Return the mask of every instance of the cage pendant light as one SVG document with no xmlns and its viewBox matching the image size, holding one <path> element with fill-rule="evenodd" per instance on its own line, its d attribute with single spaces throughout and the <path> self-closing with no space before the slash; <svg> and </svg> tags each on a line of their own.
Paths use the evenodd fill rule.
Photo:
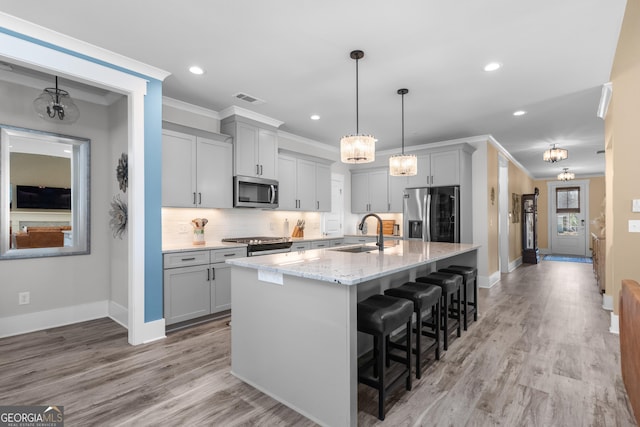
<svg viewBox="0 0 640 427">
<path fill-rule="evenodd" d="M 396 92 L 401 95 L 402 99 L 402 150 L 400 155 L 394 155 L 389 158 L 389 170 L 391 176 L 415 176 L 417 173 L 417 157 L 414 155 L 405 155 L 404 150 L 404 95 L 408 93 L 408 89 L 400 89 Z"/>
<path fill-rule="evenodd" d="M 41 95 L 33 101 L 33 106 L 38 116 L 47 121 L 57 123 L 70 124 L 75 122 L 79 117 L 80 113 L 78 108 L 75 104 L 67 91 L 58 88 L 58 78 L 56 75 L 55 80 L 55 88 L 45 88 Z"/>
<path fill-rule="evenodd" d="M 342 137 L 340 142 L 341 160 L 344 163 L 356 164 L 363 163 L 369 163 L 375 161 L 375 142 L 377 141 L 373 136 L 359 133 L 359 102 L 358 79 L 358 60 L 364 57 L 364 52 L 360 50 L 355 50 L 350 53 L 350 57 L 356 61 L 356 134 Z"/>
<path fill-rule="evenodd" d="M 558 149 L 557 144 L 553 144 L 551 148 L 545 151 L 543 155 L 543 160 L 552 163 L 567 159 L 568 157 L 568 150 L 559 148 Z"/>
<path fill-rule="evenodd" d="M 575 174 L 571 172 L 568 172 L 568 168 L 563 168 L 563 172 L 562 172 L 557 176 L 558 180 L 563 181 L 567 181 L 575 179 Z"/>
</svg>

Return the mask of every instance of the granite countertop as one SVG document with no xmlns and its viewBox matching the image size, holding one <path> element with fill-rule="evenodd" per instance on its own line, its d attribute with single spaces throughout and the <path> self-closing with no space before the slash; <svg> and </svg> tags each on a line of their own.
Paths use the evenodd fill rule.
<svg viewBox="0 0 640 427">
<path fill-rule="evenodd" d="M 221 249 L 241 248 L 245 248 L 248 246 L 245 244 L 217 241 L 211 240 L 213 241 L 206 241 L 204 245 L 193 245 L 181 243 L 177 244 L 167 244 L 162 246 L 162 253 L 168 253 L 182 252 L 202 250 Z"/>
<path fill-rule="evenodd" d="M 296 252 L 268 255 L 257 257 L 232 259 L 225 262 L 233 265 L 265 271 L 348 285 L 354 285 L 452 256 L 472 251 L 481 245 L 470 244 L 414 241 L 395 240 L 386 242 L 384 252 L 379 252 L 374 244 L 345 246 L 341 248 L 362 246 L 375 248 L 370 252 L 351 253 L 338 251 L 339 248 L 309 250 L 302 252 Z"/>
</svg>

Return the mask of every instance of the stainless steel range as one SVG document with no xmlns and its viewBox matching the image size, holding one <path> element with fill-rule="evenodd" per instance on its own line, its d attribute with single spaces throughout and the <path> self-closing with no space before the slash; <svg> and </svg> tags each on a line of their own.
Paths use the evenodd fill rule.
<svg viewBox="0 0 640 427">
<path fill-rule="evenodd" d="M 226 238 L 221 240 L 224 242 L 247 244 L 247 250 L 248 256 L 253 256 L 273 254 L 277 253 L 290 252 L 290 248 L 292 244 L 291 239 L 279 237 L 246 237 L 242 238 Z"/>
</svg>

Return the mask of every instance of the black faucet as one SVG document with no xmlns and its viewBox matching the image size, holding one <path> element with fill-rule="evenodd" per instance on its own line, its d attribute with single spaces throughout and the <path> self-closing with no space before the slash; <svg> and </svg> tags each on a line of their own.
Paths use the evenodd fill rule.
<svg viewBox="0 0 640 427">
<path fill-rule="evenodd" d="M 371 216 L 377 218 L 378 222 L 378 227 L 379 231 L 377 240 L 376 245 L 380 249 L 378 250 L 383 252 L 384 248 L 383 225 L 382 220 L 378 215 L 373 213 L 369 213 L 364 216 L 358 226 L 358 229 L 362 231 L 366 219 Z"/>
</svg>

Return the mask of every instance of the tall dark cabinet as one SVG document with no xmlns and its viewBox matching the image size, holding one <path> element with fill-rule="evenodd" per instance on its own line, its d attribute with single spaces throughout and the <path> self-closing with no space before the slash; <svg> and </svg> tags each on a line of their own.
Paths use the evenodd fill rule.
<svg viewBox="0 0 640 427">
<path fill-rule="evenodd" d="M 522 194 L 522 243 L 523 249 L 522 254 L 524 263 L 536 264 L 540 262 L 537 234 L 537 200 L 539 192 L 538 188 L 535 188 L 534 194 Z"/>
</svg>

